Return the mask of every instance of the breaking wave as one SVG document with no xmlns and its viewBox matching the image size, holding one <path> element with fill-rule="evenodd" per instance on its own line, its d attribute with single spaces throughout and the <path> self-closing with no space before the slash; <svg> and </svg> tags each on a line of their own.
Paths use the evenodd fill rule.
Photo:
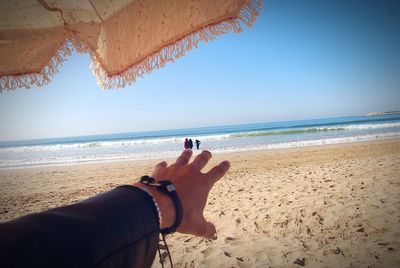
<svg viewBox="0 0 400 268">
<path fill-rule="evenodd" d="M 230 135 L 233 137 L 256 137 L 269 136 L 286 135 L 312 133 L 326 132 L 333 131 L 356 130 L 361 130 L 376 129 L 387 128 L 400 127 L 400 123 L 396 122 L 396 123 L 371 124 L 350 125 L 344 126 L 330 127 L 326 127 L 320 128 L 320 127 L 297 129 L 292 129 L 273 131 L 267 131 L 247 132 L 239 133 Z"/>
</svg>

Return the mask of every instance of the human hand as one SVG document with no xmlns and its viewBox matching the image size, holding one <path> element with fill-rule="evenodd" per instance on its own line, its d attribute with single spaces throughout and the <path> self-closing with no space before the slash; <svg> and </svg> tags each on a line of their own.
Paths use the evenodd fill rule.
<svg viewBox="0 0 400 268">
<path fill-rule="evenodd" d="M 229 169 L 230 165 L 228 161 L 222 161 L 219 165 L 215 166 L 207 173 L 200 172 L 206 165 L 212 156 L 210 152 L 205 150 L 200 153 L 190 164 L 189 161 L 192 155 L 192 150 L 185 149 L 175 163 L 169 166 L 164 161 L 156 165 L 155 169 L 151 176 L 156 180 L 170 180 L 175 186 L 183 207 L 183 218 L 181 223 L 177 230 L 179 232 L 210 238 L 216 234 L 215 226 L 211 222 L 207 222 L 204 217 L 203 212 L 207 202 L 208 195 L 214 184 L 221 178 L 222 178 Z M 175 208 L 170 197 L 154 189 L 154 187 L 146 187 L 153 195 L 160 207 L 162 218 L 161 228 L 169 227 L 175 222 Z M 142 188 L 145 187 L 140 184 L 135 185 Z"/>
</svg>

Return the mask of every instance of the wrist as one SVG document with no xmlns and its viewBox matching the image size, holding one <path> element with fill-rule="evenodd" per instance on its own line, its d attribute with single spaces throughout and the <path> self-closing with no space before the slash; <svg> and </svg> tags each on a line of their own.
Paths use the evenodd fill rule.
<svg viewBox="0 0 400 268">
<path fill-rule="evenodd" d="M 176 209 L 172 200 L 171 197 L 163 193 L 156 189 L 156 188 L 145 185 L 141 183 L 135 183 L 132 185 L 141 189 L 145 189 L 149 192 L 150 192 L 154 199 L 160 210 L 161 217 L 160 220 L 160 229 L 163 229 L 171 226 L 174 224 L 176 216 Z"/>
</svg>

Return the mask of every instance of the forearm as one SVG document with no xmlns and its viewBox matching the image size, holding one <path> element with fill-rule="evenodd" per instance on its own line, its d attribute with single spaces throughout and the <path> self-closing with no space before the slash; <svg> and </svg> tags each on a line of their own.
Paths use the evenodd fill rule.
<svg viewBox="0 0 400 268">
<path fill-rule="evenodd" d="M 148 267 L 152 264 L 158 243 L 158 216 L 151 198 L 144 192 L 131 186 L 130 189 L 119 187 L 111 191 L 70 206 L 63 207 L 36 214 L 26 216 L 14 221 L 0 225 L 0 250 L 3 262 L 5 259 L 6 267 L 21 266 L 70 266 L 81 267 L 106 266 L 130 267 L 135 266 Z M 143 251 L 140 247 L 146 247 Z"/>
</svg>

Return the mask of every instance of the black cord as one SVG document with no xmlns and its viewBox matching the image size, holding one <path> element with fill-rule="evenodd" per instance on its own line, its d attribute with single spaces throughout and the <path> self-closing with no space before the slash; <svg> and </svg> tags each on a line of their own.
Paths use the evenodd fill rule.
<svg viewBox="0 0 400 268">
<path fill-rule="evenodd" d="M 161 251 L 159 246 L 158 248 L 159 260 L 162 266 L 162 268 L 164 268 L 163 260 L 161 256 Z"/>
<path fill-rule="evenodd" d="M 165 235 L 162 233 L 161 233 L 164 243 L 166 247 L 167 253 L 170 261 L 171 267 L 172 268 L 173 268 L 173 265 L 171 256 L 168 245 L 165 239 Z"/>
<path fill-rule="evenodd" d="M 156 181 L 155 179 L 149 176 L 145 175 L 140 178 L 140 182 L 146 185 L 156 187 L 157 189 L 165 194 L 169 195 L 172 199 L 175 206 L 176 212 L 176 218 L 174 224 L 171 226 L 160 230 L 161 239 L 164 243 L 165 248 L 169 259 L 172 268 L 173 268 L 173 264 L 172 259 L 166 239 L 166 235 L 175 232 L 182 220 L 183 216 L 183 209 L 182 205 L 180 201 L 174 185 L 171 181 L 165 180 Z M 160 244 L 159 242 L 158 251 L 160 262 L 163 268 L 164 268 L 164 259 L 161 252 Z"/>
<path fill-rule="evenodd" d="M 173 268 L 173 264 L 171 256 L 168 245 L 166 241 L 165 235 L 161 233 L 162 238 L 161 241 L 163 241 L 165 247 L 164 250 L 166 250 L 168 257 L 170 262 L 171 268 Z M 160 245 L 159 243 L 158 250 L 158 251 L 160 262 L 162 266 L 162 268 L 164 268 L 164 259 L 166 259 L 162 257 L 161 248 L 160 250 Z"/>
</svg>

